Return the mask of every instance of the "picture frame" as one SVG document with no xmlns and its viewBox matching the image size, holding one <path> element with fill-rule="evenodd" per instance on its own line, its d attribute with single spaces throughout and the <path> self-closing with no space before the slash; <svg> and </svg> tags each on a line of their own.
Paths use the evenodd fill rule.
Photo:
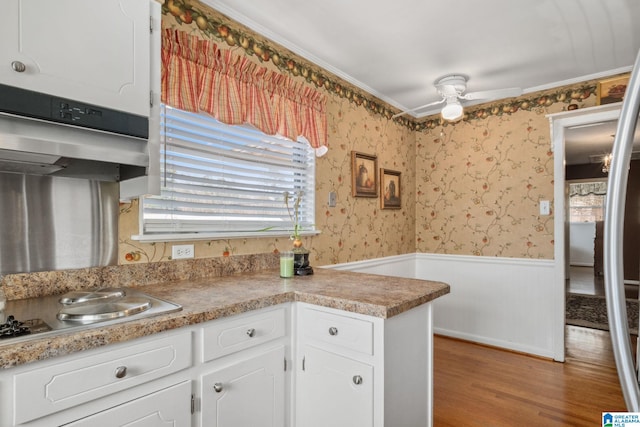
<svg viewBox="0 0 640 427">
<path fill-rule="evenodd" d="M 380 197 L 381 209 L 401 209 L 401 198 L 402 194 L 401 185 L 401 172 L 380 168 Z"/>
<path fill-rule="evenodd" d="M 620 102 L 623 100 L 630 77 L 629 75 L 603 80 L 598 82 L 597 99 L 597 105 L 602 105 Z"/>
<path fill-rule="evenodd" d="M 378 193 L 377 162 L 377 156 L 354 151 L 351 151 L 351 160 L 352 166 L 351 170 L 352 180 L 352 195 L 355 197 L 377 197 Z"/>
</svg>

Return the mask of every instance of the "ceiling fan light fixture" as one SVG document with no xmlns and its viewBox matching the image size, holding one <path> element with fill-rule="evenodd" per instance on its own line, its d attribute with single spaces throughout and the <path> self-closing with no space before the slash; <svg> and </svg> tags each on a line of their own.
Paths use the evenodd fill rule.
<svg viewBox="0 0 640 427">
<path fill-rule="evenodd" d="M 463 115 L 463 107 L 457 99 L 449 99 L 446 104 L 441 111 L 441 115 L 443 119 L 450 121 L 454 121 L 460 119 Z"/>
</svg>

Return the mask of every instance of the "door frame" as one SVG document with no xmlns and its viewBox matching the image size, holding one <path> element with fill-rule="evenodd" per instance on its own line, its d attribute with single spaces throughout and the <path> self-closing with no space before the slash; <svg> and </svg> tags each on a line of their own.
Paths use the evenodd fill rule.
<svg viewBox="0 0 640 427">
<path fill-rule="evenodd" d="M 566 239 L 565 230 L 566 217 L 565 188 L 566 181 L 565 172 L 565 129 L 573 127 L 593 124 L 619 119 L 621 105 L 616 103 L 546 115 L 550 119 L 551 141 L 551 148 L 554 154 L 554 290 L 555 297 L 553 303 L 554 320 L 553 324 L 554 360 L 563 362 L 565 358 L 565 281 L 568 239 Z"/>
</svg>

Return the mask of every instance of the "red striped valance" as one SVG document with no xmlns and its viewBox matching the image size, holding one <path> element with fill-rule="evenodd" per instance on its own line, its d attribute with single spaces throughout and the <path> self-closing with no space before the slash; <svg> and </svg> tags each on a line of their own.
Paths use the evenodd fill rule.
<svg viewBox="0 0 640 427">
<path fill-rule="evenodd" d="M 295 81 L 288 76 L 269 70 L 251 61 L 245 56 L 236 54 L 229 49 L 220 49 L 217 44 L 174 29 L 164 29 L 162 41 L 162 101 L 168 105 L 191 112 L 204 111 L 226 124 L 251 124 L 267 134 L 273 135 L 277 133 L 295 140 L 300 136 L 306 137 L 314 149 L 327 144 L 326 96 L 306 85 Z"/>
</svg>

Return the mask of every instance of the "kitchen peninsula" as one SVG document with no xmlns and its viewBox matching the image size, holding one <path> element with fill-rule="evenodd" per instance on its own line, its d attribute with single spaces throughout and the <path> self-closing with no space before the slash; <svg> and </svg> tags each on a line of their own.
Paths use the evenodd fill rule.
<svg viewBox="0 0 640 427">
<path fill-rule="evenodd" d="M 4 276 L 2 286 L 9 299 L 28 298 L 99 286 L 142 286 L 146 294 L 181 305 L 182 311 L 108 325 L 97 324 L 81 331 L 0 344 L 0 395 L 15 392 L 12 399 L 4 399 L 1 409 L 0 423 L 35 426 L 75 422 L 79 425 L 99 425 L 101 419 L 114 419 L 115 414 L 158 409 L 169 410 L 162 402 L 184 393 L 187 406 L 176 405 L 176 415 L 164 414 L 169 418 L 196 426 L 216 420 L 214 425 L 232 426 L 262 418 L 264 425 L 368 425 L 431 425 L 432 349 L 431 301 L 450 292 L 447 283 L 354 273 L 317 268 L 312 276 L 281 279 L 276 268 L 277 256 L 268 254 L 201 260 L 195 260 Z M 86 382 L 87 376 L 104 379 L 105 383 L 92 381 L 84 389 L 69 391 L 70 384 Z M 261 400 L 254 411 L 241 410 L 241 402 Z M 21 396 L 41 396 L 36 399 L 21 404 Z M 154 368 L 136 370 L 135 363 Z"/>
</svg>

